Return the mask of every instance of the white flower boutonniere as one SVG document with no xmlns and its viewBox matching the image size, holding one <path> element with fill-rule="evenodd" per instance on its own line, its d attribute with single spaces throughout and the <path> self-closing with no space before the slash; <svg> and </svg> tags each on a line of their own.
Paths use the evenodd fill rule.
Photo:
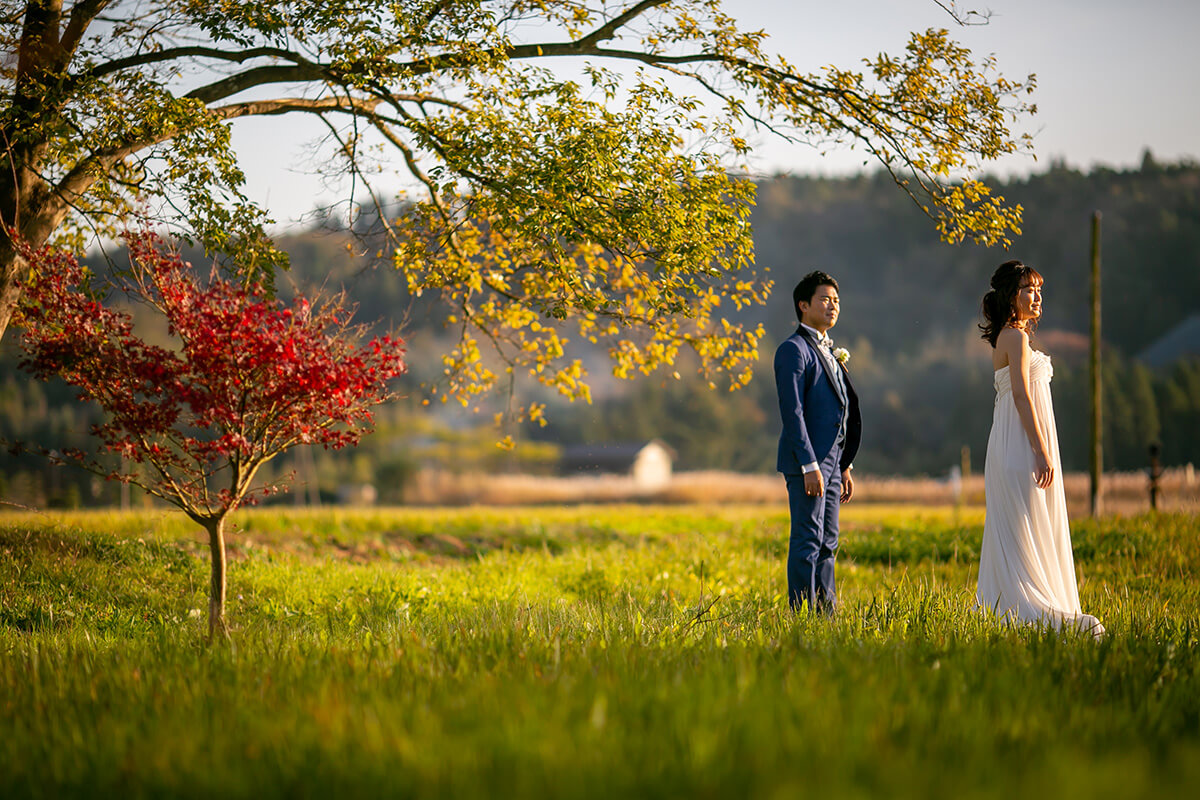
<svg viewBox="0 0 1200 800">
<path fill-rule="evenodd" d="M 833 350 L 832 353 L 835 358 L 840 364 L 845 365 L 848 361 L 850 357 L 849 351 L 843 347 L 838 347 Z"/>
</svg>

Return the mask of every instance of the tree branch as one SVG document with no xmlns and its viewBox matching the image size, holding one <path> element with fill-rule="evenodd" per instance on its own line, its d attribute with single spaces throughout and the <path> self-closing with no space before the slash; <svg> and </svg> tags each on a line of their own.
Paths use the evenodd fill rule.
<svg viewBox="0 0 1200 800">
<path fill-rule="evenodd" d="M 78 0 L 71 10 L 67 25 L 62 35 L 61 46 L 67 53 L 73 53 L 87 29 L 99 14 L 110 4 L 113 0 Z"/>
<path fill-rule="evenodd" d="M 935 3 L 945 11 L 961 26 L 985 25 L 989 23 L 993 13 L 990 9 L 985 12 L 969 11 L 963 13 L 958 11 L 956 3 L 951 0 L 951 2 L 945 2 L 942 0 L 934 0 Z"/>
<path fill-rule="evenodd" d="M 294 98 L 281 98 L 230 104 L 210 109 L 210 113 L 222 120 L 232 119 L 246 116 L 275 115 L 293 112 L 323 113 L 329 111 L 337 111 L 352 113 L 372 114 L 374 110 L 382 101 L 378 98 L 364 99 L 349 97 L 330 97 L 318 99 Z"/>
<path fill-rule="evenodd" d="M 600 42 L 610 40 L 623 27 L 631 21 L 649 9 L 666 4 L 670 0 L 645 0 L 630 8 L 591 33 L 575 42 L 576 46 L 581 49 L 593 47 Z"/>
<path fill-rule="evenodd" d="M 425 17 L 424 24 L 426 26 L 430 25 L 438 15 L 452 4 L 454 0 L 439 0 Z"/>
<path fill-rule="evenodd" d="M 418 104 L 431 103 L 467 112 L 467 108 L 459 103 L 428 95 L 393 94 L 385 97 L 359 98 L 349 96 L 314 99 L 304 98 L 278 98 L 230 104 L 209 109 L 211 113 L 223 120 L 249 116 L 282 114 L 292 112 L 320 113 L 330 112 L 359 113 L 381 119 L 386 119 L 375 110 L 383 101 L 388 103 L 409 102 Z M 391 124 L 399 124 L 398 120 L 388 119 Z"/>
<path fill-rule="evenodd" d="M 278 58 L 298 64 L 315 65 L 295 52 L 279 48 L 261 47 L 240 51 L 229 51 L 216 48 L 200 46 L 186 46 L 145 52 L 111 61 L 94 67 L 87 74 L 96 78 L 135 67 L 193 57 L 204 58 L 240 63 L 257 58 Z"/>
<path fill-rule="evenodd" d="M 258 86 L 277 83 L 290 83 L 312 81 L 334 80 L 334 76 L 321 66 L 309 63 L 286 66 L 268 66 L 258 67 L 226 78 L 187 93 L 185 97 L 198 100 L 203 103 L 208 104 Z"/>
</svg>

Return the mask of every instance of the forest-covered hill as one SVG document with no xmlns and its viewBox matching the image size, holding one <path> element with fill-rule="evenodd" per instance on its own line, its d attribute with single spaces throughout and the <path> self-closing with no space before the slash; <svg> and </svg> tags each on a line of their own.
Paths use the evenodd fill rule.
<svg viewBox="0 0 1200 800">
<path fill-rule="evenodd" d="M 1026 179 L 993 182 L 998 193 L 1024 206 L 1023 233 L 1008 250 L 942 243 L 921 210 L 882 173 L 843 178 L 780 176 L 759 182 L 757 205 L 752 215 L 757 261 L 777 283 L 769 306 L 748 308 L 745 317 L 764 322 L 775 341 L 793 329 L 789 290 L 798 277 L 814 268 L 836 275 L 842 287 L 843 317 L 838 330 L 844 340 L 866 339 L 876 353 L 912 352 L 934 338 L 957 335 L 977 321 L 978 304 L 996 264 L 1013 257 L 1035 266 L 1046 278 L 1043 330 L 1088 331 L 1088 278 L 1092 213 L 1101 211 L 1105 343 L 1126 355 L 1135 354 L 1200 309 L 1200 164 L 1159 165 L 1147 154 L 1138 170 L 1097 169 L 1084 173 L 1059 163 Z M 346 232 L 337 229 L 301 231 L 282 240 L 291 257 L 293 277 L 303 285 L 347 286 L 360 306 L 362 319 L 401 319 L 406 312 L 417 328 L 433 323 L 429 305 L 412 307 L 402 281 L 390 269 L 371 267 L 369 259 L 348 259 Z"/>
<path fill-rule="evenodd" d="M 1091 215 L 1099 209 L 1102 215 L 1108 469 L 1141 469 L 1149 440 L 1161 439 L 1167 464 L 1200 462 L 1200 360 L 1185 361 L 1154 371 L 1135 362 L 1135 355 L 1200 309 L 1200 165 L 1157 163 L 1147 154 L 1139 169 L 1081 171 L 1059 164 L 1025 179 L 994 183 L 999 193 L 1024 206 L 1023 233 L 1008 251 L 942 243 L 918 208 L 883 175 L 836 178 L 781 176 L 760 182 L 753 220 L 758 265 L 768 269 L 777 286 L 768 305 L 743 312 L 769 330 L 755 381 L 742 392 L 710 391 L 685 368 L 679 380 L 655 375 L 629 383 L 604 376 L 603 359 L 594 353 L 598 401 L 593 405 L 551 407 L 549 427 L 524 431 L 525 438 L 561 444 L 660 437 L 677 449 L 680 468 L 772 469 L 778 422 L 770 371 L 773 348 L 796 327 L 789 298 L 793 282 L 813 268 L 830 272 L 840 280 L 844 315 L 832 335 L 853 352 L 851 364 L 863 401 L 866 432 L 859 467 L 877 473 L 941 473 L 957 462 L 965 444 L 982 464 L 992 399 L 989 352 L 974 330 L 980 298 L 997 263 L 1013 257 L 1034 265 L 1047 279 L 1038 345 L 1056 357 L 1055 392 L 1066 468 L 1086 468 L 1085 364 Z M 328 225 L 283 236 L 292 266 L 280 286 L 345 288 L 359 307 L 359 319 L 401 326 L 409 340 L 412 388 L 440 371 L 440 310 L 427 298 L 414 304 L 397 272 L 373 261 L 374 249 L 338 226 Z M 88 415 L 59 387 L 38 385 L 15 370 L 16 336 L 0 344 L 0 436 L 78 445 Z M 381 435 L 391 439 L 341 457 L 358 480 L 379 479 L 380 470 L 403 473 L 394 455 L 418 426 L 424 439 L 436 425 L 405 408 Z M 42 487 L 68 480 L 26 459 L 0 455 L 0 483 Z M 486 418 L 446 416 L 440 426 L 462 430 Z M 334 481 L 337 460 L 322 456 Z"/>
<path fill-rule="evenodd" d="M 1091 214 L 1102 212 L 1104 341 L 1125 354 L 1135 354 L 1200 308 L 1200 169 L 1195 165 L 1159 166 L 1147 155 L 1140 170 L 1079 172 L 1060 164 L 1027 179 L 998 184 L 998 192 L 1024 207 L 1023 233 L 1008 250 L 941 244 L 919 210 L 881 175 L 844 179 L 779 178 L 761 186 L 754 220 L 758 262 L 770 266 L 782 285 L 813 266 L 835 274 L 843 285 L 844 320 L 840 326 L 854 338 L 862 336 L 881 352 L 911 350 L 933 335 L 957 333 L 976 319 L 979 300 L 997 263 L 1013 257 L 1035 266 L 1045 277 L 1043 328 L 1087 333 Z M 782 311 L 771 318 L 782 328 L 792 321 Z"/>
</svg>

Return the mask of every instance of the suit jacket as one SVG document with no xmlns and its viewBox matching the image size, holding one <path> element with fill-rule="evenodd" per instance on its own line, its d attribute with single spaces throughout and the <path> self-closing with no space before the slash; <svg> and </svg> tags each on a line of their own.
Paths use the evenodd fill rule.
<svg viewBox="0 0 1200 800">
<path fill-rule="evenodd" d="M 828 362 L 818 350 L 817 342 L 802 326 L 778 347 L 774 361 L 775 378 L 783 427 L 778 446 L 777 471 L 787 474 L 800 474 L 805 464 L 822 462 L 836 442 L 844 411 L 846 420 L 846 433 L 839 466 L 843 471 L 853 462 L 861 440 L 861 419 L 858 398 L 846 369 L 831 358 Z M 841 369 L 847 397 L 842 397 L 830 372 L 831 368 Z"/>
</svg>

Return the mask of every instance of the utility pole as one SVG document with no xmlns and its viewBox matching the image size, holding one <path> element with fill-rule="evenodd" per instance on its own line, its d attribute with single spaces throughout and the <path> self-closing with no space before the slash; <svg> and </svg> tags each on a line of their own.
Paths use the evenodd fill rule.
<svg viewBox="0 0 1200 800">
<path fill-rule="evenodd" d="M 1161 449 L 1159 443 L 1151 443 L 1149 446 L 1150 464 L 1149 475 L 1149 489 L 1150 509 L 1157 511 L 1158 503 L 1158 499 L 1160 492 L 1160 479 L 1162 475 L 1162 470 L 1159 456 Z"/>
<path fill-rule="evenodd" d="M 1101 212 L 1097 209 L 1092 217 L 1091 268 L 1090 381 L 1090 508 L 1092 516 L 1098 516 L 1102 509 L 1102 487 L 1101 483 L 1103 467 L 1102 430 L 1101 377 L 1100 347 L 1101 343 L 1101 267 L 1100 242 Z"/>
</svg>

